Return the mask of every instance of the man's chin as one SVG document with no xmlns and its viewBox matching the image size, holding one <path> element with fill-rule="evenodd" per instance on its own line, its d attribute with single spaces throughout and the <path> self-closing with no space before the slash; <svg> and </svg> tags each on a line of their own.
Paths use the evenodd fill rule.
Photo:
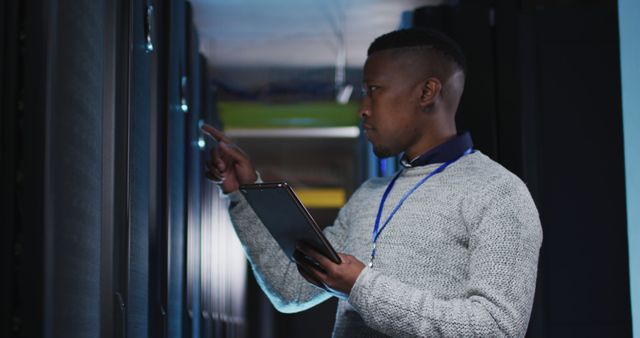
<svg viewBox="0 0 640 338">
<path fill-rule="evenodd" d="M 383 159 L 391 157 L 397 155 L 397 152 L 394 152 L 388 149 L 376 147 L 374 145 L 373 151 L 377 158 L 378 157 L 379 159 Z"/>
</svg>

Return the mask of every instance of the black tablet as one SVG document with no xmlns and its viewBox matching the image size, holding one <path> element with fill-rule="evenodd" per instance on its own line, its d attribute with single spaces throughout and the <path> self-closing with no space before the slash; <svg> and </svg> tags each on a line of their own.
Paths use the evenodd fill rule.
<svg viewBox="0 0 640 338">
<path fill-rule="evenodd" d="M 241 185 L 240 190 L 252 208 L 291 261 L 294 261 L 295 246 L 299 242 L 304 242 L 310 245 L 334 262 L 340 264 L 341 260 L 315 221 L 287 183 L 283 182 L 274 182 L 272 183 L 265 183 Z"/>
</svg>

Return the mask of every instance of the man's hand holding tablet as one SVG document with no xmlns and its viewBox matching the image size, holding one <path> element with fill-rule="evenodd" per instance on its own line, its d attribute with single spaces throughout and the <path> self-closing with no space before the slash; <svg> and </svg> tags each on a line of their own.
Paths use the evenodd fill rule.
<svg viewBox="0 0 640 338">
<path fill-rule="evenodd" d="M 307 281 L 319 287 L 324 289 L 340 298 L 347 299 L 350 292 L 361 271 L 365 268 L 365 265 L 352 255 L 338 253 L 341 263 L 337 264 L 332 261 L 316 250 L 312 247 L 301 242 L 295 250 L 302 254 L 295 257 L 306 257 L 300 261 L 296 260 L 298 271 Z"/>
</svg>

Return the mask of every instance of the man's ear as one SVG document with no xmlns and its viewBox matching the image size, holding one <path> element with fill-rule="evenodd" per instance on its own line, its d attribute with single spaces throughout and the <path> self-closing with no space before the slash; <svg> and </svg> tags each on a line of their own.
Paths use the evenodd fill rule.
<svg viewBox="0 0 640 338">
<path fill-rule="evenodd" d="M 434 77 L 431 77 L 422 83 L 420 102 L 420 107 L 424 109 L 428 109 L 432 107 L 436 102 L 439 98 L 442 88 L 442 84 L 440 80 Z"/>
</svg>

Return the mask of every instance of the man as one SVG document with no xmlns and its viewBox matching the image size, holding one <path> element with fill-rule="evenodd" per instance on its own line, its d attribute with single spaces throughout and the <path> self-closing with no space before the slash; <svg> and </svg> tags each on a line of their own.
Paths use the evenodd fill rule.
<svg viewBox="0 0 640 338">
<path fill-rule="evenodd" d="M 236 200 L 230 211 L 234 225 L 261 286 L 277 309 L 283 312 L 297 312 L 313 306 L 332 296 L 340 297 L 333 335 L 337 337 L 415 336 L 424 337 L 470 337 L 525 336 L 534 294 L 538 257 L 542 236 L 538 213 L 526 187 L 518 178 L 477 150 L 473 151 L 469 133 L 457 135 L 454 119 L 465 81 L 464 59 L 455 42 L 437 32 L 425 30 L 402 30 L 386 34 L 376 39 L 369 48 L 364 70 L 364 97 L 360 110 L 364 131 L 378 157 L 388 157 L 403 153 L 403 169 L 393 178 L 374 178 L 364 183 L 340 211 L 334 225 L 325 229 L 325 235 L 340 254 L 343 263 L 336 264 L 306 246 L 298 249 L 317 260 L 327 272 L 322 272 L 303 262 L 291 263 L 237 190 L 239 184 L 256 182 L 257 175 L 248 157 L 220 132 L 206 125 L 204 129 L 221 142 L 220 150 L 213 156 L 208 175 L 212 179 L 221 180 L 222 189 Z"/>
</svg>

